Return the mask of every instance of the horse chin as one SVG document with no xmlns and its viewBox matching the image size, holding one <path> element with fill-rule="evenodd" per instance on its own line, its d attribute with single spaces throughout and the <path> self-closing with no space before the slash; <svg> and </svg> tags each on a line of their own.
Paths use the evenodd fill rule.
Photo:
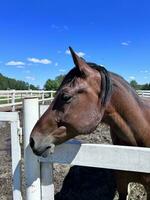
<svg viewBox="0 0 150 200">
<path fill-rule="evenodd" d="M 54 153 L 55 145 L 56 144 L 50 144 L 46 149 L 41 155 L 41 156 L 45 158 L 45 157 L 49 156 L 49 155 Z"/>
</svg>

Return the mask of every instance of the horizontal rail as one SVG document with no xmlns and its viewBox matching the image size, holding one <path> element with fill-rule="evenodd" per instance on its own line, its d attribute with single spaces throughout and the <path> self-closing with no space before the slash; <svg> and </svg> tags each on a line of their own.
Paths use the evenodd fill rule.
<svg viewBox="0 0 150 200">
<path fill-rule="evenodd" d="M 40 158 L 40 161 L 43 162 L 57 163 L 73 165 L 85 166 L 94 167 L 106 168 L 113 169 L 129 171 L 134 171 L 139 172 L 150 173 L 150 148 L 135 147 L 123 146 L 112 145 L 98 144 L 86 144 L 70 143 L 67 143 L 60 145 L 55 149 L 54 154 L 53 154 L 46 158 Z"/>
<path fill-rule="evenodd" d="M 138 95 L 140 96 L 149 98 L 150 96 L 150 90 L 137 90 Z"/>
<path fill-rule="evenodd" d="M 15 102 L 17 103 L 12 103 L 2 104 L 1 103 L 0 108 L 5 107 L 6 107 L 9 106 L 7 107 L 11 106 L 9 107 L 14 106 L 22 105 L 22 102 Z M 44 101 L 48 101 L 53 100 L 53 98 L 45 98 Z M 41 102 L 44 100 L 42 99 L 37 100 L 40 102 Z M 33 98 L 34 98 L 34 97 L 33 96 Z"/>
<path fill-rule="evenodd" d="M 0 112 L 0 121 L 7 122 L 5 121 L 10 122 L 8 121 L 12 122 L 17 121 L 19 120 L 18 113 L 19 112 Z"/>
<path fill-rule="evenodd" d="M 9 103 L 5 104 L 0 104 L 0 108 L 4 107 L 8 107 L 11 106 L 9 107 L 13 106 L 22 105 L 22 102 L 17 102 L 13 103 Z"/>
<path fill-rule="evenodd" d="M 41 93 L 39 94 L 44 93 L 54 93 L 57 91 L 51 90 L 47 90 L 49 91 L 43 90 L 0 90 L 0 94 L 11 94 L 15 92 L 16 93 L 21 93 L 19 94 L 23 93 L 21 94 L 28 93 Z"/>
</svg>

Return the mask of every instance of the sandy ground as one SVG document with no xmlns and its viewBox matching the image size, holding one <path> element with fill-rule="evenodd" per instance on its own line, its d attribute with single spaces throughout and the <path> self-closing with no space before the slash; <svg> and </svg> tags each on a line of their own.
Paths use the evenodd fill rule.
<svg viewBox="0 0 150 200">
<path fill-rule="evenodd" d="M 10 128 L 9 123 L 0 123 L 0 200 L 10 200 L 12 199 L 11 178 L 11 170 L 10 137 Z M 87 136 L 81 136 L 76 139 L 83 140 L 84 142 L 95 143 L 111 143 L 111 140 L 108 127 L 104 125 L 100 125 L 94 133 Z M 76 189 L 78 193 L 78 194 L 75 198 L 77 200 L 83 200 L 88 198 L 81 198 L 81 193 L 86 195 L 86 191 L 85 188 L 90 188 L 88 192 L 88 196 L 89 196 L 91 187 L 91 182 L 97 180 L 96 176 L 95 179 L 91 178 L 92 181 L 88 183 L 90 185 L 87 185 L 88 180 L 86 179 L 76 179 L 76 174 L 83 172 L 81 177 L 85 176 L 83 174 L 88 172 L 86 168 L 84 173 L 84 171 L 82 167 L 82 169 L 77 168 L 73 173 L 74 175 L 70 177 L 73 181 L 71 183 L 75 181 L 77 181 L 76 185 L 77 184 L 81 185 L 81 181 L 82 183 L 82 187 L 80 187 L 80 192 L 78 187 Z M 54 175 L 55 193 L 59 192 L 63 184 L 63 181 L 70 168 L 69 166 L 64 166 L 56 164 L 54 166 Z M 142 185 L 136 184 L 131 184 L 131 195 L 130 199 L 135 200 L 146 200 L 145 192 Z M 105 172 L 98 168 L 97 173 L 98 174 L 102 177 L 98 180 L 98 185 L 99 183 L 103 189 L 104 187 L 104 191 L 109 191 L 108 184 L 110 188 L 113 183 L 111 184 L 109 177 L 106 180 L 106 176 Z M 56 200 L 70 200 L 75 199 L 73 198 L 58 198 L 58 194 Z M 102 200 L 111 200 L 111 198 L 96 198 L 96 196 L 93 200 L 99 199 Z M 94 194 L 97 192 L 95 186 L 92 191 Z M 90 170 L 90 174 L 88 174 L 89 177 L 91 173 L 93 173 L 92 177 L 93 177 L 95 173 Z M 114 199 L 117 200 L 118 198 L 117 193 Z M 73 190 L 68 188 L 67 191 L 68 191 Z M 103 192 L 101 189 L 99 193 Z M 70 192 L 71 195 L 75 193 Z"/>
</svg>

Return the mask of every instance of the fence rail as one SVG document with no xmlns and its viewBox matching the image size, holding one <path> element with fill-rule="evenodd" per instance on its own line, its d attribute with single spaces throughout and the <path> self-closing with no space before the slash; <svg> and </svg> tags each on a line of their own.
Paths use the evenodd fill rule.
<svg viewBox="0 0 150 200">
<path fill-rule="evenodd" d="M 43 105 L 45 101 L 51 101 L 53 98 L 56 91 L 52 91 L 36 90 L 0 90 L 0 108 L 11 107 L 12 107 L 12 111 L 15 111 L 16 106 L 22 105 L 22 100 L 25 98 L 34 98 L 38 97 L 40 103 L 41 101 Z"/>
<path fill-rule="evenodd" d="M 138 95 L 142 97 L 149 98 L 150 98 L 150 90 L 137 90 Z"/>
<path fill-rule="evenodd" d="M 21 105 L 22 105 L 22 99 L 30 97 L 30 98 L 34 98 L 38 97 L 40 103 L 41 101 L 43 105 L 45 101 L 51 101 L 53 98 L 56 91 L 50 90 L 52 91 L 36 90 L 0 90 L 0 108 L 11 107 L 12 107 L 12 111 L 15 111 L 15 107 Z M 138 95 L 142 97 L 149 98 L 150 98 L 150 90 L 137 90 Z"/>
</svg>

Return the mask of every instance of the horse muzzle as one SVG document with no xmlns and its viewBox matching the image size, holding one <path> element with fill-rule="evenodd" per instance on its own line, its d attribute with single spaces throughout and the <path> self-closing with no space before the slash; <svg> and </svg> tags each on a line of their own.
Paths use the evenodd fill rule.
<svg viewBox="0 0 150 200">
<path fill-rule="evenodd" d="M 40 156 L 46 157 L 54 152 L 55 145 L 58 144 L 62 143 L 66 137 L 66 128 L 64 127 L 58 127 L 60 128 L 56 128 L 52 133 L 47 134 L 43 134 L 39 132 L 33 131 L 31 134 L 29 143 L 32 150 L 35 155 Z"/>
</svg>

